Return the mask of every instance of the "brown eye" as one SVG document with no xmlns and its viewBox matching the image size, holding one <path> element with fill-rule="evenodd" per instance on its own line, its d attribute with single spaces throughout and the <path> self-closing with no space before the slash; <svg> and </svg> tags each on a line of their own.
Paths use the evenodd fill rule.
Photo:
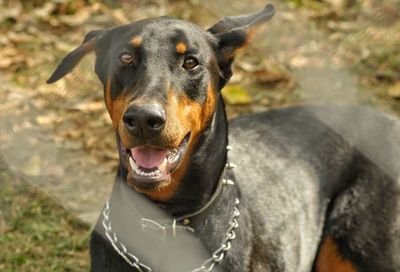
<svg viewBox="0 0 400 272">
<path fill-rule="evenodd" d="M 126 65 L 131 65 L 133 63 L 133 59 L 132 55 L 128 54 L 129 53 L 125 53 L 121 55 L 120 58 L 119 58 L 122 63 Z"/>
<path fill-rule="evenodd" d="M 183 67 L 184 68 L 189 70 L 195 68 L 199 63 L 197 59 L 193 57 L 188 57 L 184 60 Z"/>
</svg>

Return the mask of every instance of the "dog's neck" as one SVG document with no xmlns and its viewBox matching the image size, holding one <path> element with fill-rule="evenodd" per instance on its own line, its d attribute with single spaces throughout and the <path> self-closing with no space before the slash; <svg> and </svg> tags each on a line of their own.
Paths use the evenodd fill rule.
<svg viewBox="0 0 400 272">
<path fill-rule="evenodd" d="M 200 134 L 190 159 L 186 174 L 181 182 L 177 192 L 169 201 L 157 203 L 169 213 L 174 216 L 178 216 L 190 213 L 199 209 L 207 203 L 213 195 L 225 166 L 227 159 L 227 152 L 226 148 L 228 141 L 228 134 L 227 121 L 224 102 L 220 96 L 219 97 L 216 110 L 208 127 Z M 127 170 L 120 164 L 117 175 L 119 179 L 126 180 Z"/>
</svg>

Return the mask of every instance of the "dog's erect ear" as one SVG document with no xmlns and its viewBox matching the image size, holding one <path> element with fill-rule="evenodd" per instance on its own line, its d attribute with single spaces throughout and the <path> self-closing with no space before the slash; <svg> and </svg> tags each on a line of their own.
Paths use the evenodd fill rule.
<svg viewBox="0 0 400 272">
<path fill-rule="evenodd" d="M 64 58 L 50 77 L 47 81 L 47 83 L 52 83 L 58 80 L 63 77 L 67 74 L 72 71 L 72 70 L 80 61 L 86 54 L 93 51 L 96 47 L 96 43 L 98 43 L 102 36 L 105 34 L 106 30 L 94 30 L 87 33 L 82 43 L 79 47 L 75 49 L 66 56 Z"/>
<path fill-rule="evenodd" d="M 219 54 L 218 55 L 221 72 L 222 81 L 222 86 L 228 81 L 232 74 L 231 65 L 236 52 L 247 44 L 251 38 L 255 26 L 266 21 L 267 21 L 273 17 L 275 13 L 275 9 L 272 4 L 268 4 L 260 11 L 255 13 L 244 15 L 224 18 L 208 29 L 207 31 L 211 33 L 217 38 Z"/>
<path fill-rule="evenodd" d="M 275 13 L 275 7 L 271 4 L 267 4 L 264 9 L 258 12 L 244 15 L 229 17 L 225 17 L 208 29 L 208 31 L 214 34 L 219 34 L 228 32 L 237 29 L 241 29 L 246 30 L 243 28 L 248 28 L 260 23 L 264 22 L 272 18 Z"/>
</svg>

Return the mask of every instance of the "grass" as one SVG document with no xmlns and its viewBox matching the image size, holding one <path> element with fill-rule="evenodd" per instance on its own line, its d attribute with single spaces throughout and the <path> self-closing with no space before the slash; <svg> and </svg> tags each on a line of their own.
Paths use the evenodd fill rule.
<svg viewBox="0 0 400 272">
<path fill-rule="evenodd" d="M 88 247 L 89 227 L 75 218 L 51 199 L 26 184 L 22 179 L 17 177 L 6 170 L 0 170 L 0 204 L 3 220 L 3 230 L 0 229 L 0 271 L 4 272 L 25 271 L 88 271 Z"/>
</svg>

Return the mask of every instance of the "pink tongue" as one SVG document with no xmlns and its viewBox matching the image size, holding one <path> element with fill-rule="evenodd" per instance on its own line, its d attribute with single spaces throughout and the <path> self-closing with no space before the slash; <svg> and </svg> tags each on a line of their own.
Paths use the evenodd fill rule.
<svg viewBox="0 0 400 272">
<path fill-rule="evenodd" d="M 137 165 L 143 168 L 148 168 L 146 169 L 154 168 L 158 166 L 162 163 L 165 158 L 167 154 L 167 150 L 161 149 L 157 149 L 142 145 L 143 146 L 136 147 L 132 149 L 131 150 L 132 157 L 135 161 Z"/>
</svg>

